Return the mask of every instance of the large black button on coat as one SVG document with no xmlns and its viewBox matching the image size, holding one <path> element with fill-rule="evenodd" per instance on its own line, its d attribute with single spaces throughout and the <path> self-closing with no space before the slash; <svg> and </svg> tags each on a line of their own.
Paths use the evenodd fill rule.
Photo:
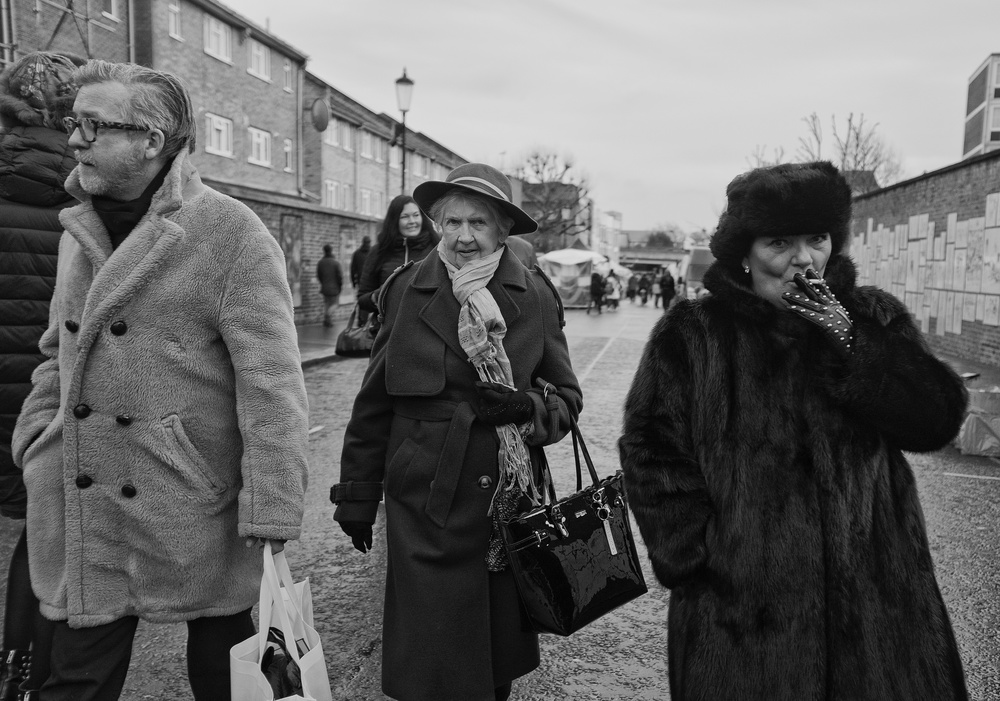
<svg viewBox="0 0 1000 701">
<path fill-rule="evenodd" d="M 123 426 L 130 426 L 133 420 L 129 415 L 122 414 L 122 415 L 117 416 L 115 420 L 119 424 Z"/>
<path fill-rule="evenodd" d="M 78 323 L 72 320 L 65 320 L 65 328 L 72 333 L 76 333 L 79 329 Z"/>
<path fill-rule="evenodd" d="M 136 487 L 130 484 L 126 484 L 121 487 L 121 494 L 127 498 L 133 498 L 137 495 L 137 491 Z"/>
<path fill-rule="evenodd" d="M 77 487 L 81 489 L 85 489 L 92 485 L 93 479 L 89 476 L 85 474 L 81 474 L 77 476 L 75 482 Z"/>
<path fill-rule="evenodd" d="M 83 419 L 87 418 L 90 414 L 92 410 L 88 405 L 82 403 L 75 406 L 73 410 L 74 416 L 79 419 Z"/>
<path fill-rule="evenodd" d="M 125 334 L 128 328 L 127 324 L 124 321 L 120 320 L 111 324 L 110 329 L 113 335 L 120 336 Z"/>
</svg>

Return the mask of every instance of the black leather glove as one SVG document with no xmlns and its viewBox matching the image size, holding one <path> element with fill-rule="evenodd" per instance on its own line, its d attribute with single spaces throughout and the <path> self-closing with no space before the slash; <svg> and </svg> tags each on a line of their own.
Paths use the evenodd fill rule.
<svg viewBox="0 0 1000 701">
<path fill-rule="evenodd" d="M 359 552 L 366 553 L 372 549 L 373 537 L 373 525 L 369 523 L 354 521 L 341 521 L 339 524 L 344 533 L 351 538 L 354 546 Z"/>
<path fill-rule="evenodd" d="M 850 354 L 853 340 L 853 323 L 850 315 L 837 299 L 824 280 L 812 269 L 808 269 L 805 276 L 797 272 L 793 279 L 802 292 L 786 292 L 781 296 L 789 305 L 790 310 L 810 322 L 819 326 L 841 354 L 846 356 Z"/>
<path fill-rule="evenodd" d="M 476 413 L 479 419 L 485 423 L 492 425 L 514 424 L 519 425 L 525 423 L 531 419 L 533 411 L 533 402 L 526 392 L 512 389 L 498 383 L 480 381 L 476 383 L 479 402 Z"/>
</svg>

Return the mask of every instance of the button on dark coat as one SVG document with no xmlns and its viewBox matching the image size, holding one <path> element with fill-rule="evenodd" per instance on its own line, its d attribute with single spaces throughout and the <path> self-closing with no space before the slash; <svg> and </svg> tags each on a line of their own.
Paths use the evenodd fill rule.
<svg viewBox="0 0 1000 701">
<path fill-rule="evenodd" d="M 442 260 L 434 253 L 396 278 L 384 294 L 385 321 L 374 345 L 372 359 L 347 428 L 341 462 L 341 481 L 384 482 L 388 560 L 383 636 L 383 690 L 395 699 L 493 701 L 494 688 L 530 671 L 538 664 L 537 635 L 524 629 L 518 596 L 509 569 L 499 574 L 488 573 L 485 560 L 491 525 L 487 512 L 495 489 L 483 489 L 484 479 L 496 484 L 499 441 L 494 427 L 475 421 L 470 402 L 475 401 L 477 376 L 459 342 L 457 327 L 459 306 Z M 534 434 L 527 442 L 531 449 L 558 441 L 569 431 L 569 417 L 578 415 L 582 403 L 580 387 L 572 368 L 554 293 L 538 272 L 527 271 L 508 249 L 488 286 L 509 326 L 503 343 L 511 363 L 516 387 L 530 392 L 535 403 Z M 374 522 L 378 503 L 373 501 L 344 502 L 337 507 L 336 520 Z M 536 378 L 543 378 L 558 388 L 557 431 L 550 433 Z M 465 439 L 464 460 L 446 458 L 453 441 Z M 456 479 L 454 497 L 445 498 L 441 484 Z M 467 430 L 448 431 L 454 422 L 471 422 Z"/>
</svg>

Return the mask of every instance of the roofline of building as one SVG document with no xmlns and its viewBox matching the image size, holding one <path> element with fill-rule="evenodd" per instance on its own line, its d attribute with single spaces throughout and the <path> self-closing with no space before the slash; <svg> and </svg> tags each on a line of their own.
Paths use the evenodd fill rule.
<svg viewBox="0 0 1000 701">
<path fill-rule="evenodd" d="M 263 28 L 239 14 L 227 6 L 213 0 L 187 0 L 209 13 L 232 24 L 238 25 L 245 32 L 249 32 L 249 36 L 304 64 L 308 61 L 308 56 Z"/>
<path fill-rule="evenodd" d="M 224 194 L 239 200 L 247 200 L 304 210 L 329 215 L 333 215 L 362 222 L 378 222 L 380 218 L 356 213 L 333 209 L 292 195 L 282 194 L 243 185 L 226 182 L 207 177 L 202 177 L 203 182 L 210 187 Z"/>
<path fill-rule="evenodd" d="M 932 178 L 948 172 L 959 170 L 971 164 L 981 161 L 1000 158 L 1000 150 L 990 152 L 970 157 L 933 171 L 926 172 L 918 176 L 905 180 L 874 190 L 861 194 L 855 195 L 852 199 L 856 201 L 867 199 L 875 196 L 880 195 L 892 190 L 911 185 L 920 181 Z"/>
</svg>

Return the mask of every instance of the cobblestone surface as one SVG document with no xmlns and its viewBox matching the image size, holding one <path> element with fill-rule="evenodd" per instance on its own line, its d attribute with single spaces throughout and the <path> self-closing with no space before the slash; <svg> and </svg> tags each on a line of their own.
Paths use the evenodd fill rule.
<svg viewBox="0 0 1000 701">
<path fill-rule="evenodd" d="M 385 561 L 381 518 L 376 528 L 373 553 L 358 554 L 333 521 L 327 490 L 337 479 L 343 432 L 367 363 L 359 358 L 310 366 L 306 371 L 311 416 L 310 461 L 311 471 L 303 538 L 287 547 L 295 578 L 309 577 L 319 631 L 326 655 L 336 701 L 384 701 L 380 692 L 381 612 Z M 981 701 L 1000 699 L 1000 511 L 1000 478 L 1000 466 L 995 460 L 965 456 L 948 448 L 935 454 L 911 456 L 922 494 L 939 580 L 958 635 L 972 698 Z M 542 665 L 537 671 L 515 682 L 512 701 L 668 699 L 665 625 L 668 594 L 655 583 L 639 539 L 649 593 L 571 637 L 542 636 Z M 622 403 L 652 324 L 660 317 L 657 309 L 624 305 L 620 312 L 586 317 L 582 311 L 567 311 L 571 355 L 585 392 L 585 406 L 580 423 L 601 478 L 618 469 L 616 442 L 620 432 Z M 186 677 L 184 651 L 185 625 L 140 625 L 124 699 L 191 699 Z M 547 450 L 560 496 L 576 489 L 571 444 L 566 441 Z M 0 562 L 7 562 L 20 526 L 5 519 L 0 520 Z"/>
</svg>

